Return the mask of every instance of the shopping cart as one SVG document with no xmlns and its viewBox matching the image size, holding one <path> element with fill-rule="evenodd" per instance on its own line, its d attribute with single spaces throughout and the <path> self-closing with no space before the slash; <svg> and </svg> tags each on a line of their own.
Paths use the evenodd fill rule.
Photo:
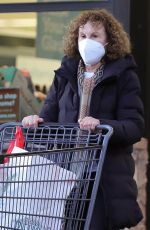
<svg viewBox="0 0 150 230">
<path fill-rule="evenodd" d="M 98 126 L 96 131 L 92 132 L 88 130 L 80 130 L 77 124 L 70 124 L 66 125 L 58 124 L 43 124 L 36 128 L 31 127 L 22 129 L 24 135 L 25 145 L 24 149 L 29 152 L 18 153 L 14 153 L 10 155 L 5 154 L 11 141 L 15 139 L 16 127 L 22 125 L 19 123 L 6 123 L 0 126 L 0 160 L 1 164 L 0 171 L 0 229 L 47 230 L 71 230 L 90 229 L 90 225 L 95 201 L 105 156 L 108 144 L 113 131 L 111 127 L 106 125 L 102 125 Z M 7 156 L 7 161 L 4 165 L 3 163 Z"/>
</svg>

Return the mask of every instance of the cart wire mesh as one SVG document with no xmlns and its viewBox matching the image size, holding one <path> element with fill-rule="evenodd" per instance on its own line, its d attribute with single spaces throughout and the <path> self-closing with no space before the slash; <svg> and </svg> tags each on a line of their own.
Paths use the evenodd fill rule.
<svg viewBox="0 0 150 230">
<path fill-rule="evenodd" d="M 70 124 L 66 125 L 58 124 L 43 124 L 36 128 L 31 127 L 25 128 L 22 127 L 25 143 L 25 148 L 26 152 L 12 153 L 10 156 L 5 154 L 11 141 L 15 140 L 16 127 L 22 125 L 19 123 L 6 123 L 0 126 L 0 160 L 1 164 L 0 169 L 0 224 L 1 229 L 25 229 L 44 230 L 72 230 L 89 229 L 90 225 L 100 178 L 108 144 L 113 131 L 111 127 L 106 125 L 100 125 L 94 133 L 89 130 L 80 130 L 77 124 Z M 3 164 L 5 158 L 7 158 L 7 163 Z"/>
</svg>

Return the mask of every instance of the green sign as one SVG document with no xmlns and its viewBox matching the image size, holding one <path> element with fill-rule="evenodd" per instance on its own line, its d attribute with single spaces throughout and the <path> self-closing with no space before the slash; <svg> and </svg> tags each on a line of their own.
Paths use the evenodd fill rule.
<svg viewBox="0 0 150 230">
<path fill-rule="evenodd" d="M 37 54 L 38 57 L 56 59 L 60 59 L 63 55 L 63 37 L 65 32 L 65 28 L 73 17 L 78 14 L 75 12 L 45 12 L 43 13 L 39 13 L 38 16 L 37 38 L 36 42 Z"/>
</svg>

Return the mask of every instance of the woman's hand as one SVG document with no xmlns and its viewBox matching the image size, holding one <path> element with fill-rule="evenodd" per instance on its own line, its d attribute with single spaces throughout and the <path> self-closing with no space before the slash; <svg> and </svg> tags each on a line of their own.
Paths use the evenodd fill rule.
<svg viewBox="0 0 150 230">
<path fill-rule="evenodd" d="M 23 127 L 28 127 L 32 126 L 33 127 L 37 127 L 39 123 L 40 123 L 44 122 L 43 118 L 41 118 L 37 115 L 29 115 L 31 116 L 27 116 L 23 118 L 22 123 Z"/>
<path fill-rule="evenodd" d="M 100 125 L 100 121 L 99 120 L 89 116 L 86 117 L 82 119 L 79 119 L 78 121 L 81 129 L 87 129 L 94 130 L 98 124 L 99 125 Z"/>
</svg>

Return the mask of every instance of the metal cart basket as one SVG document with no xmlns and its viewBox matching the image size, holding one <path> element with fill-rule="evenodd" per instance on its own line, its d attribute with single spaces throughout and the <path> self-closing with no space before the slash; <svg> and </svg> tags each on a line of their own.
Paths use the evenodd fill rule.
<svg viewBox="0 0 150 230">
<path fill-rule="evenodd" d="M 102 125 L 98 126 L 96 131 L 92 132 L 87 130 L 80 130 L 77 124 L 69 124 L 65 125 L 52 123 L 53 124 L 43 124 L 36 128 L 29 127 L 24 129 L 20 123 L 6 123 L 0 126 L 0 203 L 0 229 L 45 230 L 73 230 L 90 229 L 90 225 L 95 201 L 105 156 L 108 144 L 113 131 L 111 127 L 106 125 Z M 6 154 L 10 142 L 14 140 L 17 126 L 21 126 L 25 142 L 24 149 L 29 152 L 23 152 Z M 8 160 L 4 164 L 4 159 Z"/>
</svg>

